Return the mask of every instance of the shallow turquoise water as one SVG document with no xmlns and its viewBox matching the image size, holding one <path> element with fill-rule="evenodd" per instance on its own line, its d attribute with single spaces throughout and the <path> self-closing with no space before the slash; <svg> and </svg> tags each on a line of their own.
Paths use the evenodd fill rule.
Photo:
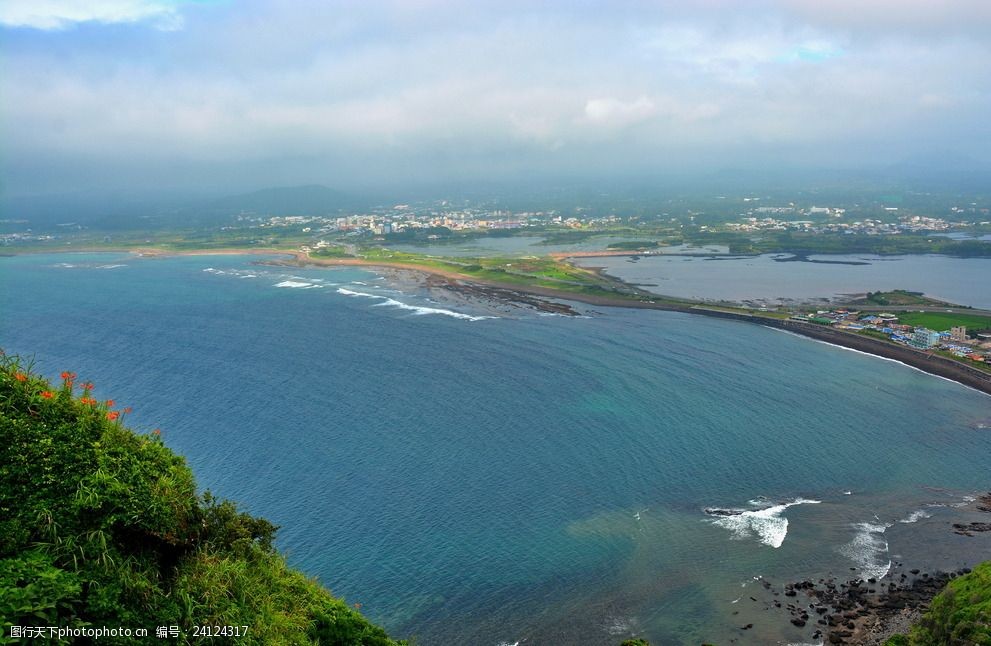
<svg viewBox="0 0 991 646">
<path fill-rule="evenodd" d="M 398 635 L 418 635 L 421 644 L 615 643 L 634 633 L 661 643 L 797 640 L 808 634 L 762 617 L 743 594 L 757 575 L 781 578 L 883 570 L 890 559 L 952 563 L 988 546 L 946 532 L 948 506 L 989 485 L 991 397 L 886 361 L 760 327 L 674 313 L 618 310 L 595 311 L 583 318 L 528 316 L 478 319 L 480 312 L 427 302 L 422 295 L 397 294 L 372 273 L 356 269 L 304 270 L 257 266 L 244 256 L 137 259 L 123 255 L 97 254 L 0 258 L 0 343 L 7 352 L 34 356 L 37 369 L 51 377 L 68 368 L 97 383 L 98 393 L 136 408 L 129 421 L 138 429 L 162 428 L 166 443 L 187 457 L 201 484 L 282 525 L 279 542 L 291 560 Z M 751 512 L 718 524 L 703 508 L 736 508 Z M 748 616 L 759 617 L 753 632 L 737 631 Z M 931 517 L 899 524 L 923 508 Z M 821 502 L 776 508 L 802 498 Z"/>
</svg>

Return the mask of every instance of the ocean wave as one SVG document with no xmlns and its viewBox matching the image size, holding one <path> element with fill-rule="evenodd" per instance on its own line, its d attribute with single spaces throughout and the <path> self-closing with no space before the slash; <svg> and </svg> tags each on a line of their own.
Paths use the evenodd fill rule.
<svg viewBox="0 0 991 646">
<path fill-rule="evenodd" d="M 286 280 L 281 282 L 274 285 L 275 287 L 290 288 L 304 289 L 313 288 L 317 288 L 321 286 L 313 284 L 313 283 L 289 280 Z"/>
<path fill-rule="evenodd" d="M 396 307 L 394 308 L 410 311 L 417 315 L 429 315 L 433 314 L 449 316 L 454 318 L 471 321 L 476 321 L 497 318 L 490 316 L 478 316 L 470 315 L 446 309 L 412 305 L 384 296 L 351 290 L 344 288 L 339 288 L 335 291 L 343 295 L 368 298 L 382 300 L 374 306 Z"/>
<path fill-rule="evenodd" d="M 818 504 L 822 501 L 798 498 L 792 501 L 756 510 L 747 510 L 708 508 L 704 511 L 711 516 L 717 516 L 710 522 L 731 531 L 734 539 L 740 540 L 756 536 L 760 542 L 773 548 L 780 548 L 787 534 L 789 520 L 781 514 L 789 507 L 801 504 Z"/>
<path fill-rule="evenodd" d="M 624 617 L 612 617 L 607 619 L 607 622 L 604 626 L 605 630 L 611 635 L 617 636 L 631 633 L 633 631 L 636 619 Z"/>
<path fill-rule="evenodd" d="M 113 269 L 118 268 L 125 267 L 128 265 L 124 264 L 110 264 L 106 265 L 99 265 L 94 268 L 101 269 Z"/>
<path fill-rule="evenodd" d="M 856 533 L 852 541 L 840 548 L 840 552 L 849 558 L 858 566 L 862 581 L 869 578 L 880 579 L 887 575 L 891 567 L 891 561 L 888 557 L 889 546 L 887 541 L 884 537 L 884 533 L 891 524 L 865 522 L 855 524 Z"/>
<path fill-rule="evenodd" d="M 898 521 L 899 523 L 908 524 L 914 523 L 922 519 L 929 518 L 933 515 L 923 510 L 915 510 L 905 518 Z"/>
</svg>

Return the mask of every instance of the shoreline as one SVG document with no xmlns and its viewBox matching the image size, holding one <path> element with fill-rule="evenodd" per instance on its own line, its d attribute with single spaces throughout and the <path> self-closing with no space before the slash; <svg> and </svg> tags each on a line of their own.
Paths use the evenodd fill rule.
<svg viewBox="0 0 991 646">
<path fill-rule="evenodd" d="M 66 253 L 125 252 L 141 257 L 197 256 L 210 255 L 269 255 L 290 256 L 294 265 L 325 267 L 345 266 L 399 269 L 419 272 L 452 283 L 482 286 L 498 290 L 504 295 L 517 294 L 572 301 L 594 306 L 671 311 L 739 321 L 778 329 L 837 346 L 905 364 L 928 374 L 945 378 L 991 396 L 991 374 L 942 356 L 881 340 L 810 323 L 713 308 L 700 303 L 665 301 L 663 296 L 640 291 L 641 300 L 573 292 L 538 286 L 485 280 L 461 273 L 413 263 L 368 260 L 361 258 L 315 258 L 297 249 L 237 249 L 170 250 L 151 248 L 131 248 L 127 249 L 63 249 L 46 253 Z"/>
<path fill-rule="evenodd" d="M 934 371 L 921 368 L 881 352 L 859 349 L 827 337 L 843 337 L 877 346 L 889 345 L 894 349 L 911 350 L 894 344 L 825 327 L 781 319 L 773 319 L 740 311 L 726 311 L 700 304 L 644 301 L 593 294 L 574 294 L 550 288 L 478 280 L 454 271 L 448 272 L 412 263 L 376 262 L 358 258 L 311 258 L 304 252 L 271 249 L 241 250 L 240 249 L 173 251 L 151 250 L 130 250 L 134 257 L 203 256 L 256 256 L 240 261 L 246 265 L 271 265 L 284 268 L 296 266 L 328 267 L 347 266 L 389 269 L 392 273 L 409 272 L 407 279 L 411 285 L 424 279 L 439 289 L 456 290 L 460 288 L 475 289 L 482 296 L 502 289 L 506 298 L 518 299 L 529 293 L 561 301 L 573 301 L 609 307 L 665 310 L 749 322 L 805 337 L 819 342 L 897 362 L 929 374 L 971 387 L 959 378 L 946 377 Z M 873 581 L 856 585 L 851 581 L 836 577 L 818 585 L 810 581 L 783 583 L 783 587 L 767 588 L 768 603 L 783 602 L 780 619 L 784 624 L 796 618 L 808 623 L 809 630 L 819 630 L 820 643 L 855 643 L 881 646 L 886 638 L 895 633 L 903 633 L 919 616 L 947 580 L 930 576 L 922 588 L 895 579 L 896 569 L 878 580 L 877 595 L 868 587 Z M 787 603 L 796 601 L 790 591 L 796 592 L 804 603 L 793 612 Z M 881 580 L 898 586 L 881 590 Z M 923 352 L 911 351 L 927 359 L 934 359 Z M 955 525 L 958 535 L 968 527 Z M 935 357 L 947 363 L 957 363 L 942 357 Z M 981 392 L 991 395 L 991 390 L 976 388 Z M 836 641 L 828 639 L 834 634 Z M 902 575 L 903 567 L 896 574 Z"/>
<path fill-rule="evenodd" d="M 561 291 L 550 288 L 482 280 L 454 272 L 448 272 L 420 265 L 371 261 L 360 259 L 313 259 L 298 251 L 295 255 L 297 262 L 322 266 L 358 266 L 399 268 L 417 271 L 460 283 L 479 284 L 505 291 L 573 301 L 596 306 L 674 311 L 740 321 L 786 331 L 829 344 L 898 362 L 926 373 L 952 381 L 991 396 L 991 374 L 942 356 L 885 341 L 809 323 L 716 309 L 699 304 L 687 304 L 650 300 L 639 301 L 610 297 Z"/>
<path fill-rule="evenodd" d="M 991 375 L 948 358 L 888 342 L 808 323 L 715 309 L 696 304 L 684 305 L 659 301 L 637 301 L 585 294 L 574 294 L 547 288 L 479 280 L 454 272 L 444 272 L 427 267 L 397 263 L 382 263 L 351 259 L 330 260 L 313 263 L 311 258 L 306 263 L 324 266 L 380 266 L 409 269 L 455 281 L 480 284 L 506 291 L 579 302 L 595 306 L 672 311 L 747 322 L 790 332 L 825 343 L 895 361 L 929 374 L 962 384 L 985 394 L 991 395 Z"/>
</svg>

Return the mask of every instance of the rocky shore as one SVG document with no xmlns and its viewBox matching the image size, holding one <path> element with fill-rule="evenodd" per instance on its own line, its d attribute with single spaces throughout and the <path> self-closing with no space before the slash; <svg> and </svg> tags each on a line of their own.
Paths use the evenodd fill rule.
<svg viewBox="0 0 991 646">
<path fill-rule="evenodd" d="M 887 580 L 852 578 L 844 581 L 833 578 L 820 579 L 815 582 L 808 580 L 785 584 L 774 605 L 788 613 L 790 622 L 797 627 L 813 626 L 812 639 L 830 644 L 881 644 L 892 635 L 906 630 L 928 606 L 934 596 L 939 593 L 952 578 L 970 571 L 968 567 L 957 571 L 926 573 L 914 568 L 905 573 L 902 563 L 894 563 Z"/>
<path fill-rule="evenodd" d="M 759 597 L 751 596 L 751 601 L 764 604 L 766 610 L 784 613 L 782 618 L 796 627 L 811 630 L 808 636 L 814 643 L 880 646 L 893 635 L 906 633 L 928 608 L 932 600 L 952 579 L 970 572 L 966 567 L 950 571 L 925 572 L 894 561 L 889 572 L 883 579 L 857 577 L 857 568 L 850 568 L 850 577 L 828 577 L 777 584 L 765 579 L 759 580 L 764 592 Z M 991 491 L 979 497 L 970 507 L 978 512 L 991 513 Z M 978 525 L 991 527 L 991 523 L 952 524 L 954 533 L 970 536 L 974 535 L 960 530 Z M 753 624 L 742 628 L 749 630 Z"/>
</svg>

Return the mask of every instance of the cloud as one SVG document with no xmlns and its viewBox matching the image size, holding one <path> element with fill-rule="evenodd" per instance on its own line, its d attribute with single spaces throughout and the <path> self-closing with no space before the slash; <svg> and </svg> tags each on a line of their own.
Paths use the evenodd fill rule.
<svg viewBox="0 0 991 646">
<path fill-rule="evenodd" d="M 653 101 L 646 97 L 641 97 L 633 101 L 627 102 L 614 98 L 608 97 L 587 100 L 584 109 L 584 120 L 591 124 L 611 128 L 626 127 L 647 120 L 656 113 L 656 107 Z"/>
<path fill-rule="evenodd" d="M 5 0 L 0 6 L 0 24 L 9 27 L 31 28 L 41 30 L 64 30 L 77 24 L 91 22 L 108 24 L 113 23 L 126 23 L 149 22 L 160 29 L 179 29 L 182 25 L 182 18 L 177 10 L 176 3 L 165 0 Z"/>
<path fill-rule="evenodd" d="M 410 176 L 433 177 L 616 172 L 644 173 L 756 163 L 846 165 L 896 162 L 931 140 L 983 159 L 990 149 L 991 63 L 987 42 L 962 35 L 885 29 L 868 38 L 815 12 L 812 4 L 757 1 L 747 11 L 717 0 L 694 4 L 609 3 L 611 10 L 527 2 L 478 3 L 454 12 L 445 0 L 424 0 L 413 10 L 401 0 L 363 3 L 361 12 L 346 4 L 285 0 L 245 0 L 237 4 L 187 5 L 181 31 L 148 30 L 147 26 L 179 14 L 173 3 L 92 2 L 72 20 L 138 20 L 111 29 L 9 30 L 1 34 L 5 72 L 0 78 L 0 127 L 4 133 L 0 180 L 10 190 L 27 191 L 30 184 L 89 183 L 96 174 L 104 181 L 169 182 L 237 177 L 246 185 L 269 183 L 274 175 L 336 184 L 393 182 Z M 8 25 L 11 7 L 55 7 L 44 2 L 1 4 Z"/>
</svg>

